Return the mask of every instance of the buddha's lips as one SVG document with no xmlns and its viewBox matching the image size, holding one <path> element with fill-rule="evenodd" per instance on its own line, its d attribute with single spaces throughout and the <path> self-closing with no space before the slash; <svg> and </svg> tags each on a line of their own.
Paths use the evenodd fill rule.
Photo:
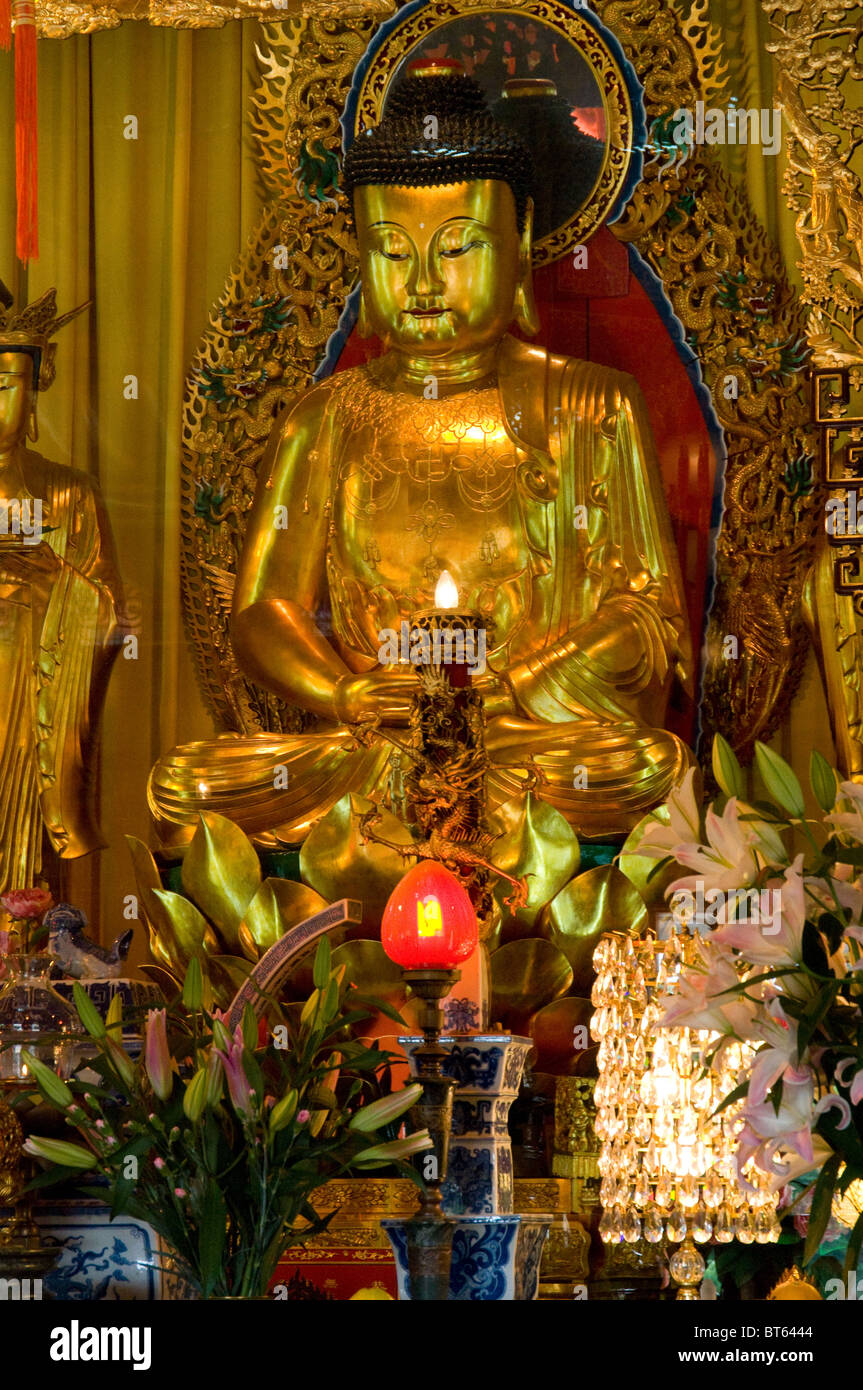
<svg viewBox="0 0 863 1390">
<path fill-rule="evenodd" d="M 436 309 L 408 310 L 402 312 L 407 316 L 417 318 L 440 317 L 451 311 L 445 308 L 434 308 Z"/>
</svg>

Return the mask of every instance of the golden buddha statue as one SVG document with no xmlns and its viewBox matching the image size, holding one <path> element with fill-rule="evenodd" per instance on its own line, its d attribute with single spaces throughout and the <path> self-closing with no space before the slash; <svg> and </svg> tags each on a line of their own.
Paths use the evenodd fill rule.
<svg viewBox="0 0 863 1390">
<path fill-rule="evenodd" d="M 98 489 L 86 475 L 50 461 L 26 446 L 37 439 L 36 396 L 53 382 L 55 347 L 49 339 L 86 306 L 58 318 L 52 289 L 21 312 L 11 312 L 12 298 L 0 281 L 0 891 L 32 885 L 42 868 L 43 829 L 60 858 L 76 858 L 102 846 L 91 803 L 94 735 L 110 667 L 118 649 L 120 586 L 114 563 L 111 532 Z"/>
<path fill-rule="evenodd" d="M 491 807 L 524 789 L 524 765 L 542 770 L 541 796 L 560 810 L 582 837 L 621 837 L 681 779 L 691 759 L 686 745 L 662 727 L 673 678 L 688 681 L 691 661 L 681 581 L 645 405 L 632 378 L 590 362 L 556 357 L 509 334 L 513 323 L 528 336 L 538 329 L 531 282 L 530 157 L 521 142 L 493 119 L 474 80 L 428 64 L 398 86 L 379 125 L 357 136 L 344 161 L 344 188 L 353 205 L 362 275 L 359 332 L 381 339 L 383 356 L 330 377 L 303 393 L 277 427 L 260 476 L 234 593 L 232 636 L 236 656 L 247 676 L 307 713 L 309 725 L 300 735 L 227 736 L 178 748 L 159 761 L 150 778 L 150 803 L 165 843 L 183 843 L 202 809 L 229 815 L 249 833 L 296 842 L 347 791 L 376 797 L 386 790 L 390 750 L 384 740 L 360 747 L 351 730 L 368 718 L 393 731 L 407 724 L 417 677 L 409 661 L 387 663 L 386 639 L 433 602 L 437 580 L 448 570 L 463 605 L 488 620 L 487 662 L 472 683 L 484 695 Z"/>
</svg>

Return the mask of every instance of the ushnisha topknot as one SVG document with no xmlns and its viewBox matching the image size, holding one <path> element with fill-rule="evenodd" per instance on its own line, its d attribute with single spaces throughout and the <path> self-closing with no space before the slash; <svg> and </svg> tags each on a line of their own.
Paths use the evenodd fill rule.
<svg viewBox="0 0 863 1390">
<path fill-rule="evenodd" d="M 484 178 L 506 181 L 514 196 L 519 231 L 523 230 L 528 196 L 531 192 L 530 157 L 525 144 L 492 116 L 479 83 L 466 75 L 457 62 L 435 63 L 421 61 L 409 66 L 409 74 L 393 91 L 380 124 L 357 135 L 345 157 L 343 167 L 343 187 L 351 205 L 355 188 L 371 184 L 408 187 L 431 187 Z M 434 138 L 426 138 L 431 116 L 438 122 Z"/>
</svg>

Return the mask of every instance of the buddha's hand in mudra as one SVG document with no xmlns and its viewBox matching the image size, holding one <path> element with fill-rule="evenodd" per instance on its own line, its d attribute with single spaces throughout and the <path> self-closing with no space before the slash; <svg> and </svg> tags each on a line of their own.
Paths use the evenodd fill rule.
<svg viewBox="0 0 863 1390">
<path fill-rule="evenodd" d="M 406 726 L 409 722 L 412 702 L 419 689 L 416 669 L 410 666 L 390 667 L 376 669 L 364 674 L 344 676 L 336 685 L 334 699 L 335 714 L 339 723 L 354 725 L 374 721 L 393 727 Z M 473 680 L 473 685 L 482 695 L 487 717 L 515 712 L 515 705 L 509 685 L 503 678 L 489 672 Z"/>
<path fill-rule="evenodd" d="M 415 674 L 412 668 L 403 669 L 386 667 L 358 675 L 351 674 L 340 679 L 336 684 L 334 696 L 335 715 L 339 723 L 353 725 L 373 720 L 392 726 L 406 726 L 409 721 L 412 700 L 417 688 Z"/>
</svg>

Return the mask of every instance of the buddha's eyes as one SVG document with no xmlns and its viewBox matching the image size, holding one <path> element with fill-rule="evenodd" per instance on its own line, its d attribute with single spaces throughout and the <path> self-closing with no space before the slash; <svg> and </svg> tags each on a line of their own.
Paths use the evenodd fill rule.
<svg viewBox="0 0 863 1390">
<path fill-rule="evenodd" d="M 472 249 L 480 247 L 485 244 L 482 240 L 475 238 L 466 242 L 462 242 L 456 245 L 450 245 L 442 246 L 439 253 L 442 258 L 455 258 L 463 255 Z"/>
<path fill-rule="evenodd" d="M 390 261 L 397 262 L 404 261 L 409 259 L 409 253 L 405 251 L 399 251 L 380 248 L 379 253 L 382 257 Z"/>
</svg>

